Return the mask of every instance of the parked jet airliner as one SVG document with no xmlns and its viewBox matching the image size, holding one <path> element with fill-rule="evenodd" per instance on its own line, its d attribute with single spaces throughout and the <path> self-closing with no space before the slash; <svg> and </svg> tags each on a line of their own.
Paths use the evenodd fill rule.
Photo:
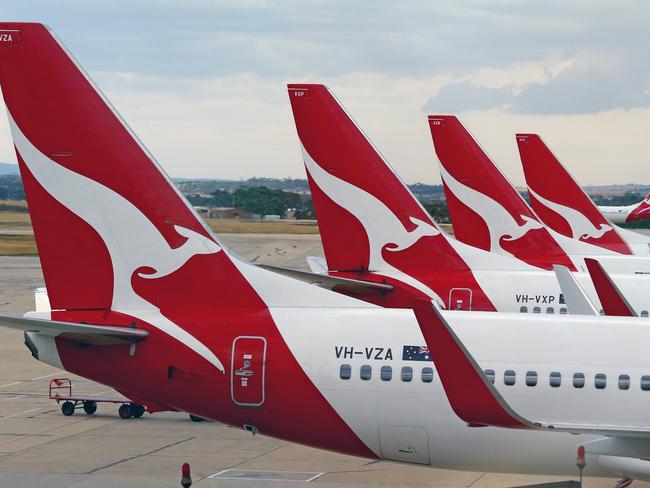
<svg viewBox="0 0 650 488">
<path fill-rule="evenodd" d="M 186 202 L 141 143 L 53 34 L 42 24 L 4 23 L 0 25 L 0 81 L 52 310 L 19 318 L 0 317 L 0 325 L 25 331 L 26 344 L 37 359 L 112 387 L 153 410 L 177 409 L 267 435 L 353 455 L 449 468 L 573 475 L 576 447 L 588 441 L 614 440 L 588 459 L 587 474 L 600 476 L 616 474 L 649 478 L 648 464 L 626 439 L 647 436 L 650 323 L 640 318 L 522 316 L 515 314 L 446 312 L 439 318 L 429 304 L 419 321 L 411 310 L 383 308 L 266 271 L 241 260 L 221 243 Z M 464 417 L 482 413 L 468 410 L 449 386 L 448 365 L 439 344 L 429 339 L 432 325 L 441 328 L 448 322 L 471 350 L 472 356 L 495 382 L 502 397 L 530 419 L 539 420 L 539 428 L 503 429 L 514 425 L 498 416 L 480 416 L 469 423 L 499 427 L 470 428 Z M 465 380 L 474 384 L 477 377 L 460 374 L 451 382 L 463 390 Z M 562 426 L 557 433 L 548 427 L 550 420 Z M 387 241 L 388 247 L 400 246 L 400 241 Z M 441 362 L 431 362 L 434 352 Z"/>
<path fill-rule="evenodd" d="M 387 307 L 410 307 L 413 298 L 429 298 L 449 309 L 521 312 L 567 313 L 555 274 L 513 258 L 484 251 L 450 238 L 434 221 L 326 87 L 312 84 L 290 84 L 288 90 L 316 214 L 329 275 L 362 281 L 390 285 L 394 289 L 356 295 L 368 301 Z M 615 275 L 631 301 L 638 310 L 648 310 L 648 293 L 649 277 L 620 272 Z M 524 226 L 503 236 L 500 241 L 508 248 L 525 245 L 531 247 L 532 253 L 539 254 L 547 242 L 535 235 L 547 232 L 540 223 L 534 221 L 535 229 Z M 548 263 L 560 263 L 575 269 L 574 264 L 559 246 L 555 244 Z M 599 302 L 588 274 L 576 273 L 581 284 L 594 302 Z M 301 276 L 308 281 L 316 281 L 312 275 Z M 351 289 L 334 287 L 348 294 Z"/>
</svg>

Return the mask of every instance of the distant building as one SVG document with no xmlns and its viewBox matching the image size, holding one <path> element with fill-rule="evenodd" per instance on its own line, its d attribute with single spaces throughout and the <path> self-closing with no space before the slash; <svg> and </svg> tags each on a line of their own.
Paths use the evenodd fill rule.
<svg viewBox="0 0 650 488">
<path fill-rule="evenodd" d="M 211 219 L 250 219 L 251 215 L 245 210 L 241 208 L 233 207 L 214 207 L 208 209 L 207 213 L 207 217 Z"/>
</svg>

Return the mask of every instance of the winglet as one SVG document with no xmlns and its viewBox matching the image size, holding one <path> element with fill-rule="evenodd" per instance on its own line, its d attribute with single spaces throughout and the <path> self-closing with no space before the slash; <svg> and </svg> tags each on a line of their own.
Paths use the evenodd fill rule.
<svg viewBox="0 0 650 488">
<path fill-rule="evenodd" d="M 638 316 L 637 314 L 611 278 L 598 261 L 592 258 L 585 258 L 585 262 L 590 275 L 606 316 Z"/>
<path fill-rule="evenodd" d="M 428 301 L 416 300 L 413 305 L 413 309 L 443 385 L 448 399 L 455 414 L 470 426 L 491 426 L 520 429 L 527 428 L 536 428 L 533 424 L 516 414 L 508 405 L 493 385 L 487 379 L 475 361 L 446 321 L 441 312 Z"/>
<path fill-rule="evenodd" d="M 598 311 L 576 279 L 567 267 L 554 264 L 553 269 L 555 273 L 568 309 L 571 314 L 590 315 L 598 315 Z"/>
</svg>

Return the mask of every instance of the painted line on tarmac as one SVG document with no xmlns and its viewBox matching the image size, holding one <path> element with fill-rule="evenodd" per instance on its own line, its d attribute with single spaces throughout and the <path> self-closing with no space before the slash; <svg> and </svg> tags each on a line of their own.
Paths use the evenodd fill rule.
<svg viewBox="0 0 650 488">
<path fill-rule="evenodd" d="M 95 468 L 84 473 L 88 475 L 97 473 L 98 471 L 106 469 L 138 458 L 145 457 L 173 446 L 190 441 L 196 438 L 196 436 L 192 436 L 187 438 L 176 441 L 151 450 L 143 453 L 132 456 Z"/>
<path fill-rule="evenodd" d="M 0 417 L 0 421 L 15 417 L 20 415 L 29 413 L 37 411 L 43 409 L 40 407 L 38 408 L 30 409 L 25 411 L 19 412 L 18 413 L 3 417 Z"/>
<path fill-rule="evenodd" d="M 10 439 L 4 442 L 0 442 L 0 446 L 11 443 L 20 441 L 31 437 L 38 436 L 54 431 L 59 429 L 68 428 L 72 425 L 91 420 L 91 417 L 86 417 L 71 423 L 66 422 L 65 424 L 55 427 L 39 431 L 14 439 Z M 50 440 L 40 445 L 48 444 L 59 440 L 62 438 L 57 438 Z M 83 431 L 82 433 L 89 432 L 87 431 Z M 100 428 L 100 426 L 95 428 Z M 76 433 L 72 435 L 76 435 Z"/>
<path fill-rule="evenodd" d="M 23 381 L 17 381 L 15 382 L 3 385 L 0 385 L 0 389 L 1 388 L 12 386 L 23 383 Z"/>
<path fill-rule="evenodd" d="M 20 395 L 12 397 L 6 399 L 6 401 L 7 401 L 23 398 L 27 396 L 28 395 Z"/>
</svg>

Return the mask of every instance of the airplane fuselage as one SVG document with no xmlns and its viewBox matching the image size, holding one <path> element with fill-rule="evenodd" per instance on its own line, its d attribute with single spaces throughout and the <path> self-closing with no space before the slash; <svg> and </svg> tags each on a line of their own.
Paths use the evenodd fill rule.
<svg viewBox="0 0 650 488">
<path fill-rule="evenodd" d="M 361 456 L 456 469 L 574 475 L 575 447 L 595 437 L 562 433 L 467 427 L 452 411 L 412 310 L 369 308 L 328 309 L 281 307 L 256 310 L 214 310 L 214 323 L 186 324 L 198 336 L 203 329 L 206 344 L 227 365 L 223 373 L 177 342 L 151 328 L 151 337 L 130 355 L 128 346 L 82 348 L 60 339 L 41 360 L 112 387 L 140 401 L 189 412 L 252 431 L 316 447 Z M 496 385 L 505 398 L 524 413 L 536 417 L 599 423 L 625 422 L 629 425 L 646 426 L 650 384 L 641 388 L 642 379 L 650 374 L 650 324 L 646 320 L 600 319 L 572 316 L 562 320 L 541 316 L 525 320 L 513 314 L 445 312 L 446 317 L 483 369 L 494 371 Z M 576 372 L 584 375 L 584 387 L 573 387 Z M 619 376 L 628 375 L 629 389 L 619 389 Z M 588 468 L 588 475 L 608 474 L 594 465 Z M 606 375 L 605 388 L 596 387 L 597 375 Z M 551 375 L 559 372 L 561 384 L 553 387 Z M 250 326 L 262 316 L 266 325 Z M 534 371 L 535 386 L 526 385 Z M 514 371 L 514 385 L 508 381 Z"/>
</svg>

